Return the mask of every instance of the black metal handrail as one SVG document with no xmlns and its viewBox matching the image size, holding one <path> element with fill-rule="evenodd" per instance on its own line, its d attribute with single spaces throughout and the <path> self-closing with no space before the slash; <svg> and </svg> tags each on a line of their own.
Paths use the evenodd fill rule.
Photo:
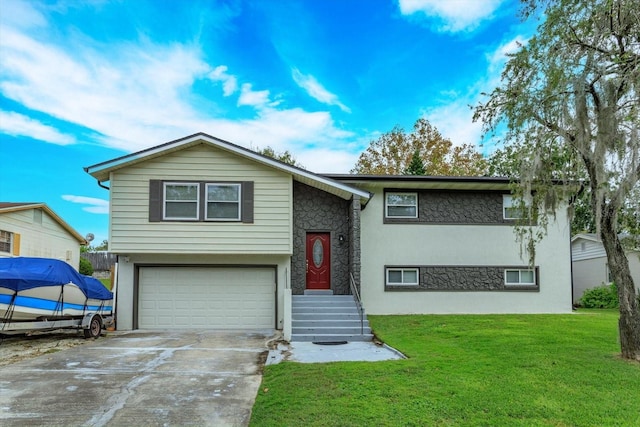
<svg viewBox="0 0 640 427">
<path fill-rule="evenodd" d="M 350 286 L 351 292 L 354 297 L 354 300 L 359 313 L 361 329 L 361 335 L 364 335 L 364 311 L 362 305 L 361 299 L 352 273 L 349 273 L 350 279 Z"/>
</svg>

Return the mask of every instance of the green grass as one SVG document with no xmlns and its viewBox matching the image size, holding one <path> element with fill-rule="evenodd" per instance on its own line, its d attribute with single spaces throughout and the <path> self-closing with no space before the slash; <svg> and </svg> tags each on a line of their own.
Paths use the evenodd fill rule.
<svg viewBox="0 0 640 427">
<path fill-rule="evenodd" d="M 408 355 L 408 360 L 380 362 L 347 362 L 320 364 L 304 364 L 289 362 L 266 367 L 251 419 L 252 426 L 525 426 L 640 426 L 640 364 L 620 359 L 617 337 L 617 312 L 613 310 L 582 310 L 576 315 L 523 315 L 369 316 L 377 337 Z"/>
<path fill-rule="evenodd" d="M 111 280 L 109 279 L 98 279 L 107 289 L 111 290 Z"/>
</svg>

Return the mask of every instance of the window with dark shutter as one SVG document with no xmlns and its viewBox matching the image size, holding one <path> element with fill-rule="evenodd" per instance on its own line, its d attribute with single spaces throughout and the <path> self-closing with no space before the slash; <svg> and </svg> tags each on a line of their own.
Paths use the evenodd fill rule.
<svg viewBox="0 0 640 427">
<path fill-rule="evenodd" d="M 254 185 L 253 181 L 237 182 L 191 182 L 150 180 L 149 187 L 149 222 L 172 221 L 206 221 L 210 222 L 221 221 L 240 221 L 244 223 L 254 223 Z"/>
</svg>

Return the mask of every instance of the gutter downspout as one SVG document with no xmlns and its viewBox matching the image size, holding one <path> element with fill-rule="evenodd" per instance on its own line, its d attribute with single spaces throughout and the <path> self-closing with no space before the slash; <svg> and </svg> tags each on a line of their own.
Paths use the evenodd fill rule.
<svg viewBox="0 0 640 427">
<path fill-rule="evenodd" d="M 106 186 L 98 179 L 97 178 L 97 183 L 99 187 L 104 188 L 102 189 L 110 190 L 110 188 Z M 83 167 L 83 170 L 87 173 L 89 173 L 89 167 Z"/>
<path fill-rule="evenodd" d="M 101 181 L 97 180 L 98 187 L 99 186 L 107 190 L 109 190 L 111 189 L 107 186 L 103 184 L 102 183 Z"/>
</svg>

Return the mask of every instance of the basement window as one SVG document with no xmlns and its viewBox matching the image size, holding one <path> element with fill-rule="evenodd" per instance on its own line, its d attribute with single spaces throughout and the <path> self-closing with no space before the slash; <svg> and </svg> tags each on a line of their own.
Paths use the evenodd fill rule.
<svg viewBox="0 0 640 427">
<path fill-rule="evenodd" d="M 419 268 L 386 268 L 386 284 L 389 286 L 403 286 L 407 285 L 412 286 L 417 286 L 419 283 Z"/>
<path fill-rule="evenodd" d="M 536 286 L 535 271 L 531 269 L 505 269 L 505 286 Z"/>
</svg>

